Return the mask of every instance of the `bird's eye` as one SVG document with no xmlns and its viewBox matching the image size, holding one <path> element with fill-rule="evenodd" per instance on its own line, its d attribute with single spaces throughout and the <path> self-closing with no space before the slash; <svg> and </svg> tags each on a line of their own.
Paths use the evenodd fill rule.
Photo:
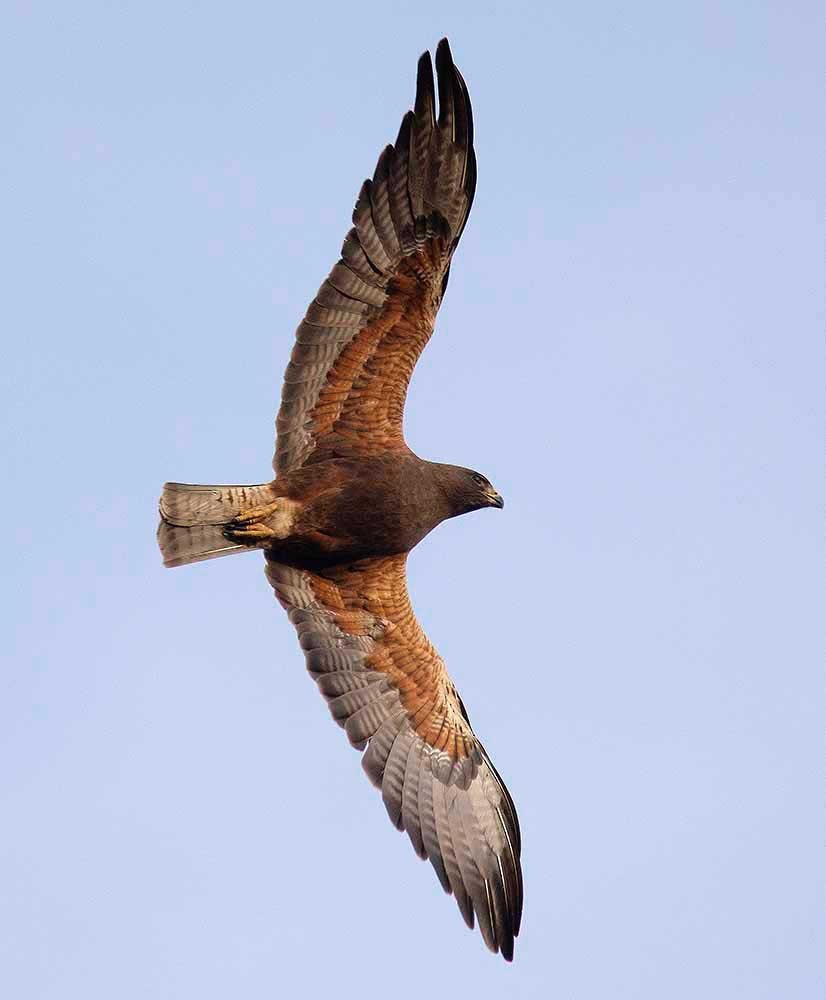
<svg viewBox="0 0 826 1000">
<path fill-rule="evenodd" d="M 486 485 L 486 481 L 484 477 L 477 473 L 473 473 L 472 480 L 478 485 Z"/>
</svg>

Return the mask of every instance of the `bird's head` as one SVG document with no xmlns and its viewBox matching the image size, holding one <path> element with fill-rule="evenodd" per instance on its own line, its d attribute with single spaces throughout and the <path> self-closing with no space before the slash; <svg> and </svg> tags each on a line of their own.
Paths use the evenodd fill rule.
<svg viewBox="0 0 826 1000">
<path fill-rule="evenodd" d="M 453 514 L 457 515 L 486 507 L 504 508 L 504 501 L 500 493 L 496 490 L 485 476 L 473 470 L 456 466 L 443 466 L 443 485 Z"/>
</svg>

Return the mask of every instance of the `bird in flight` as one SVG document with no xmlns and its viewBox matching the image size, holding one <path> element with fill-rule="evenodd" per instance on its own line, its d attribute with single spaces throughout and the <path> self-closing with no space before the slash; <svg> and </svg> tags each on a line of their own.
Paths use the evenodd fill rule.
<svg viewBox="0 0 826 1000">
<path fill-rule="evenodd" d="M 444 38 L 437 47 L 438 113 L 430 53 L 419 59 L 414 109 L 403 117 L 396 141 L 381 152 L 374 173 L 361 187 L 341 254 L 298 326 L 277 416 L 273 482 L 248 486 L 165 484 L 161 499 L 158 539 L 165 565 L 172 567 L 253 549 L 264 551 L 267 578 L 297 631 L 309 671 L 353 746 L 363 751 L 362 766 L 381 794 L 392 823 L 407 834 L 418 856 L 430 861 L 445 892 L 452 893 L 469 928 L 477 922 L 486 945 L 511 961 L 523 900 L 520 829 L 512 799 L 477 736 L 443 662 L 416 620 L 407 591 L 405 562 L 411 549 L 443 520 L 485 507 L 503 508 L 503 499 L 483 475 L 463 467 L 421 460 L 406 445 L 402 428 L 407 387 L 416 361 L 431 336 L 455 251 L 471 210 L 476 181 L 472 112 L 467 88 Z"/>
</svg>

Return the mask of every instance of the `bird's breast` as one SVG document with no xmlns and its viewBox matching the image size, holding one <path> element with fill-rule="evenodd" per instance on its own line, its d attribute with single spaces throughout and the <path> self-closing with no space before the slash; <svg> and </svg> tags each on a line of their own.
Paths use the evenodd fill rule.
<svg viewBox="0 0 826 1000">
<path fill-rule="evenodd" d="M 307 509 L 308 520 L 318 530 L 329 536 L 352 542 L 368 555 L 389 555 L 409 550 L 441 520 L 418 490 L 409 488 L 405 481 L 373 481 L 356 479 L 321 497 Z"/>
<path fill-rule="evenodd" d="M 280 494 L 301 500 L 301 509 L 292 534 L 271 550 L 272 558 L 307 567 L 408 552 L 447 515 L 442 494 L 433 480 L 426 465 L 414 456 L 383 456 L 359 460 L 332 460 L 309 467 L 275 484 Z"/>
</svg>

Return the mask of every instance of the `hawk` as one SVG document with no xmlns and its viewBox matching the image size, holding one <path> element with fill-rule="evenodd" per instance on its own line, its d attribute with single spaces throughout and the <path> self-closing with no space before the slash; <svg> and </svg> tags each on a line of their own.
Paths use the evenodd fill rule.
<svg viewBox="0 0 826 1000">
<path fill-rule="evenodd" d="M 523 897 L 520 830 L 512 799 L 477 736 L 443 662 L 416 620 L 406 588 L 406 556 L 442 520 L 485 507 L 503 508 L 502 497 L 482 474 L 466 468 L 421 460 L 406 445 L 402 428 L 406 390 L 416 361 L 431 336 L 455 251 L 471 210 L 476 182 L 472 111 L 467 89 L 444 38 L 437 47 L 438 114 L 430 53 L 419 59 L 414 109 L 403 117 L 396 141 L 381 152 L 373 175 L 361 188 L 341 254 L 298 326 L 278 413 L 273 482 L 248 486 L 165 484 L 160 502 L 159 542 L 165 565 L 172 567 L 253 549 L 264 551 L 267 578 L 297 632 L 309 672 L 353 746 L 363 751 L 362 766 L 381 794 L 392 823 L 407 834 L 418 856 L 430 861 L 445 892 L 452 893 L 469 928 L 477 922 L 486 945 L 510 961 L 520 923 Z"/>
</svg>

